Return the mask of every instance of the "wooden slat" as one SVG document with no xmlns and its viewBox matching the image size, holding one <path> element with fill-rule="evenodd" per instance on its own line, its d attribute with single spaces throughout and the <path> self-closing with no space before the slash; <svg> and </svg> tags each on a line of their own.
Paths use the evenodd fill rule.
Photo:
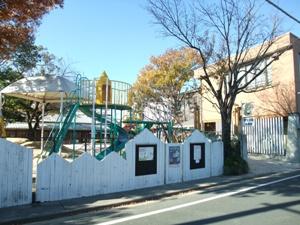
<svg viewBox="0 0 300 225">
<path fill-rule="evenodd" d="M 120 155 L 114 152 L 105 157 L 103 160 L 99 161 L 92 157 L 89 153 L 85 153 L 71 163 L 67 162 L 58 155 L 52 154 L 50 157 L 38 164 L 37 175 L 37 201 L 41 202 L 58 200 L 109 193 L 161 185 L 165 183 L 165 170 L 169 170 L 165 154 L 165 144 L 163 143 L 148 130 L 144 130 L 132 140 L 125 145 L 126 160 L 120 157 Z M 182 152 L 183 156 L 181 160 L 183 168 L 183 172 L 182 177 L 186 180 L 190 180 L 208 177 L 212 175 L 221 175 L 223 167 L 223 145 L 221 142 L 212 144 L 201 132 L 195 131 L 186 141 L 182 146 Z M 152 175 L 140 176 L 135 176 L 135 150 L 136 146 L 142 144 L 157 144 L 157 173 Z M 190 170 L 189 160 L 190 148 L 189 144 L 195 142 L 205 142 L 205 168 L 200 169 Z M 183 179 L 178 178 L 176 181 Z"/>
<path fill-rule="evenodd" d="M 138 135 L 126 145 L 126 160 L 122 158 L 116 153 L 110 153 L 104 160 L 99 161 L 92 157 L 89 153 L 85 153 L 71 163 L 66 161 L 56 154 L 52 154 L 49 158 L 43 161 L 38 165 L 37 176 L 37 201 L 50 201 L 81 197 L 114 192 L 160 185 L 164 184 L 164 144 L 149 131 L 145 130 Z M 157 144 L 157 174 L 145 176 L 135 176 L 135 148 L 136 144 Z"/>
<path fill-rule="evenodd" d="M 0 208 L 5 207 L 27 204 L 31 203 L 32 199 L 32 150 L 26 148 L 21 146 L 0 138 Z"/>
</svg>

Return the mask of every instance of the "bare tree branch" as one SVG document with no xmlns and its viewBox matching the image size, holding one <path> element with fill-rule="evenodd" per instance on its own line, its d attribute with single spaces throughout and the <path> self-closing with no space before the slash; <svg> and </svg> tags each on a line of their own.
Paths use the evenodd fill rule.
<svg viewBox="0 0 300 225">
<path fill-rule="evenodd" d="M 259 11 L 260 5 L 258 5 L 256 0 L 247 0 L 243 1 L 235 0 L 221 0 L 210 2 L 198 0 L 191 1 L 173 0 L 148 0 L 148 11 L 153 17 L 156 24 L 160 25 L 165 35 L 173 37 L 182 42 L 182 44 L 196 50 L 198 52 L 201 62 L 198 69 L 202 83 L 209 91 L 215 99 L 209 103 L 217 104 L 221 114 L 222 121 L 223 139 L 225 148 L 229 148 L 228 140 L 230 140 L 231 124 L 231 117 L 232 109 L 238 94 L 242 92 L 249 91 L 249 87 L 258 77 L 262 76 L 265 70 L 286 51 L 292 46 L 286 46 L 278 50 L 274 45 L 277 40 L 276 38 L 279 34 L 279 21 L 276 19 L 269 19 Z"/>
</svg>

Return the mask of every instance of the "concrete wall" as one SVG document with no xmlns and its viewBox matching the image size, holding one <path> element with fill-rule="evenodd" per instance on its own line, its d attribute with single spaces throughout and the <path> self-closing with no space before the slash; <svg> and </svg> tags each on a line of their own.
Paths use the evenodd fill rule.
<svg viewBox="0 0 300 225">
<path fill-rule="evenodd" d="M 4 139 L 0 138 L 0 208 L 25 204 L 28 204 L 32 202 L 32 150 L 26 148 L 16 144 L 9 142 Z"/>
</svg>

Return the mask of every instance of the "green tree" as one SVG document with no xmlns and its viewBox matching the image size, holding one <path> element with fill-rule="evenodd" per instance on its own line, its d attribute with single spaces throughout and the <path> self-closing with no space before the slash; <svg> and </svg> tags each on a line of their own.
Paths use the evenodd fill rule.
<svg viewBox="0 0 300 225">
<path fill-rule="evenodd" d="M 7 122 L 24 121 L 25 121 L 25 117 L 20 113 L 20 109 L 19 104 L 24 100 L 8 97 L 6 98 L 5 99 L 5 103 L 3 108 L 3 112 L 2 112 L 4 117 Z M 12 83 L 22 78 L 22 75 L 16 71 L 10 68 L 4 68 L 6 69 L 1 69 L 0 74 L 0 90 Z"/>
<path fill-rule="evenodd" d="M 0 67 L 0 90 L 12 83 L 24 77 L 29 76 L 58 75 L 64 76 L 72 72 L 69 68 L 62 65 L 62 59 L 59 59 L 42 47 L 34 45 L 32 40 L 27 40 L 26 42 L 19 46 L 12 56 L 11 60 L 6 60 L 4 64 Z M 20 121 L 28 123 L 29 133 L 28 138 L 35 139 L 37 136 L 36 132 L 40 125 L 42 113 L 42 105 L 37 102 L 6 96 L 5 99 L 5 103 L 3 109 L 3 116 L 7 122 L 13 122 Z M 45 104 L 45 115 L 52 111 L 57 111 L 59 105 L 53 104 Z"/>
</svg>

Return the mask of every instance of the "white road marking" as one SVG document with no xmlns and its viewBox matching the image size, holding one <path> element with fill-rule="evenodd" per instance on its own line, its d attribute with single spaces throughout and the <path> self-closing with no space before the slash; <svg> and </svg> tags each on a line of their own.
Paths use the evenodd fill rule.
<svg viewBox="0 0 300 225">
<path fill-rule="evenodd" d="M 294 176 L 288 177 L 281 179 L 253 186 L 246 188 L 240 189 L 236 191 L 226 193 L 203 199 L 192 202 L 187 203 L 167 208 L 152 211 L 145 213 L 140 214 L 126 217 L 109 221 L 101 223 L 96 224 L 99 225 L 111 225 L 120 223 L 145 217 L 151 216 L 157 214 L 163 213 L 191 206 L 199 204 L 218 199 L 234 195 L 245 192 L 262 187 L 278 183 L 295 178 L 300 177 L 300 175 L 296 175 Z"/>
</svg>

